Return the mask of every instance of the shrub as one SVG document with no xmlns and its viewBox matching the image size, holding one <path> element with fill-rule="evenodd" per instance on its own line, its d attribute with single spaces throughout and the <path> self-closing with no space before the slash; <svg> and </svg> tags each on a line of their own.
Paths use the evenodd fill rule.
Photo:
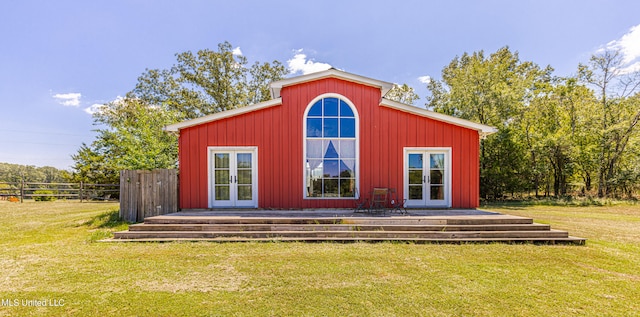
<svg viewBox="0 0 640 317">
<path fill-rule="evenodd" d="M 57 197 L 53 196 L 48 196 L 54 194 L 54 192 L 49 190 L 38 190 L 34 192 L 34 194 L 33 199 L 36 201 L 55 201 Z M 42 196 L 36 196 L 38 195 L 44 195 Z"/>
</svg>

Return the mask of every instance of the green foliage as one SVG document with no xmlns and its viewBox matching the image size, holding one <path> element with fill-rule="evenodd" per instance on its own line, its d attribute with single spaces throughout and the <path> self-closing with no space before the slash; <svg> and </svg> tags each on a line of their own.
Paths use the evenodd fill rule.
<svg viewBox="0 0 640 317">
<path fill-rule="evenodd" d="M 500 128 L 510 125 L 515 117 L 520 114 L 527 103 L 534 95 L 537 90 L 537 84 L 549 80 L 551 68 L 542 69 L 537 65 L 531 62 L 520 62 L 517 52 L 511 52 L 508 47 L 504 47 L 486 58 L 483 51 L 470 54 L 465 53 L 460 57 L 456 57 L 442 72 L 442 81 L 431 80 L 427 86 L 431 93 L 427 100 L 427 107 L 432 108 L 436 111 Z"/>
<path fill-rule="evenodd" d="M 54 195 L 54 192 L 50 190 L 37 190 L 32 194 L 36 195 L 36 196 L 32 196 L 35 202 L 36 201 L 48 201 L 46 202 L 58 200 L 57 199 Z M 38 195 L 42 195 L 41 196 L 37 196 Z"/>
<path fill-rule="evenodd" d="M 500 198 L 506 193 L 520 192 L 528 186 L 527 180 L 532 173 L 532 166 L 526 163 L 525 159 L 527 155 L 525 144 L 521 141 L 520 124 L 527 108 L 536 95 L 550 80 L 551 67 L 542 69 L 534 63 L 520 61 L 517 52 L 511 52 L 507 46 L 486 57 L 483 51 L 456 57 L 442 72 L 442 81 L 431 80 L 427 87 L 432 94 L 427 99 L 427 106 L 439 112 L 490 125 L 496 126 L 500 132 L 481 143 L 481 197 Z"/>
<path fill-rule="evenodd" d="M 232 45 L 226 42 L 218 45 L 217 51 L 207 49 L 196 52 L 184 52 L 176 55 L 177 63 L 169 69 L 156 69 L 148 70 L 140 76 L 134 89 L 124 98 L 105 104 L 94 115 L 94 122 L 100 127 L 95 141 L 88 145 L 84 144 L 73 157 L 74 163 L 72 180 L 99 183 L 118 183 L 120 169 L 142 169 L 175 168 L 177 164 L 177 135 L 162 131 L 165 126 L 177 122 L 252 104 L 270 99 L 269 83 L 283 78 L 287 70 L 278 60 L 271 63 L 256 63 L 249 67 L 246 57 L 234 54 Z"/>
<path fill-rule="evenodd" d="M 410 105 L 413 105 L 419 98 L 419 97 L 413 88 L 405 84 L 402 85 L 394 84 L 392 88 L 384 97 L 387 99 L 391 100 Z"/>
<path fill-rule="evenodd" d="M 172 111 L 166 111 L 143 100 L 139 99 L 124 98 L 107 104 L 102 110 L 95 115 L 95 120 L 110 128 L 108 129 L 99 129 L 97 139 L 94 143 L 99 148 L 108 149 L 110 167 L 117 170 L 126 169 L 142 169 L 171 168 L 175 167 L 177 156 L 177 136 L 163 131 L 163 127 L 176 121 L 178 115 Z"/>
<path fill-rule="evenodd" d="M 637 127 L 640 117 L 640 73 L 621 73 L 622 60 L 619 52 L 606 52 L 592 57 L 589 65 L 579 65 L 578 77 L 553 78 L 551 67 L 542 68 L 531 62 L 521 62 L 516 54 L 505 47 L 487 57 L 482 51 L 457 57 L 442 71 L 442 81 L 432 80 L 427 87 L 432 93 L 427 99 L 427 106 L 439 112 L 495 126 L 500 131 L 481 143 L 481 197 L 500 198 L 506 193 L 514 194 L 533 191 L 537 197 L 541 191 L 547 196 L 561 197 L 577 192 L 589 196 L 595 183 L 600 197 L 632 197 L 640 188 L 640 158 L 637 154 L 640 149 L 640 134 Z"/>
<path fill-rule="evenodd" d="M 33 182 L 52 183 L 63 182 L 68 179 L 68 172 L 66 171 L 47 166 L 44 167 L 28 166 L 16 164 L 0 163 L 0 182 L 21 182 L 24 177 L 24 182 Z"/>
<path fill-rule="evenodd" d="M 127 97 L 104 105 L 99 112 L 94 115 L 94 120 L 106 128 L 96 130 L 98 134 L 95 141 L 90 146 L 83 144 L 76 154 L 72 156 L 74 163 L 72 177 L 73 181 L 100 183 L 119 183 L 119 171 L 125 169 L 142 169 L 171 168 L 175 167 L 177 159 L 177 136 L 163 131 L 163 126 L 176 122 L 177 113 L 170 111 L 166 111 L 156 106 L 150 105 L 146 101 Z"/>
<path fill-rule="evenodd" d="M 526 188 L 526 182 L 529 171 L 525 158 L 525 152 L 521 143 L 516 141 L 514 129 L 509 128 L 502 128 L 495 135 L 486 140 L 481 143 L 481 150 L 482 156 L 480 170 L 480 190 L 482 197 L 486 199 L 497 199 L 501 198 L 506 194 L 511 194 L 520 192 L 522 188 Z"/>
<path fill-rule="evenodd" d="M 176 55 L 177 63 L 169 69 L 163 70 L 148 70 L 138 78 L 138 83 L 134 89 L 129 95 L 159 106 L 165 110 L 177 112 L 178 116 L 177 120 L 191 119 L 214 113 L 268 100 L 270 99 L 268 83 L 282 79 L 286 73 L 286 69 L 280 62 L 264 63 L 255 62 L 251 67 L 247 67 L 248 62 L 246 57 L 233 54 L 233 47 L 229 42 L 219 43 L 217 52 L 206 48 L 195 53 L 188 51 Z"/>
<path fill-rule="evenodd" d="M 118 170 L 111 168 L 107 160 L 109 152 L 98 142 L 95 140 L 91 147 L 83 143 L 78 152 L 71 157 L 75 162 L 71 176 L 71 181 L 76 182 L 111 184 L 119 182 L 119 174 Z"/>
<path fill-rule="evenodd" d="M 624 165 L 629 166 L 626 161 L 630 158 L 636 166 L 640 163 L 637 155 L 629 157 L 627 148 L 638 142 L 639 135 L 637 126 L 640 121 L 640 71 L 630 72 L 623 71 L 624 61 L 621 51 L 604 51 L 591 57 L 587 65 L 580 64 L 578 68 L 578 78 L 595 89 L 595 93 L 598 98 L 596 110 L 593 116 L 592 124 L 597 127 L 596 132 L 597 142 L 593 147 L 597 151 L 598 179 L 598 197 L 605 197 L 616 193 L 622 185 L 626 191 L 628 181 L 637 177 L 632 175 L 634 171 L 628 169 L 623 170 Z"/>
</svg>

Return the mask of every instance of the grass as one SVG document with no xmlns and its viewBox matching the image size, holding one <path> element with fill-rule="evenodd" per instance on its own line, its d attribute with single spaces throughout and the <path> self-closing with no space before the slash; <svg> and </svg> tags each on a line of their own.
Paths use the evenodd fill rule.
<svg viewBox="0 0 640 317">
<path fill-rule="evenodd" d="M 454 245 L 389 243 L 317 244 L 293 243 L 103 243 L 95 241 L 127 226 L 117 219 L 117 204 L 110 203 L 45 202 L 0 203 L 0 300 L 42 300 L 65 305 L 52 307 L 16 306 L 0 306 L 0 316 L 63 315 L 96 316 L 485 316 L 638 316 L 640 309 L 640 205 L 588 206 L 556 206 L 492 205 L 489 209 L 511 214 L 527 216 L 588 239 L 586 246 L 547 245 L 473 244 Z"/>
</svg>

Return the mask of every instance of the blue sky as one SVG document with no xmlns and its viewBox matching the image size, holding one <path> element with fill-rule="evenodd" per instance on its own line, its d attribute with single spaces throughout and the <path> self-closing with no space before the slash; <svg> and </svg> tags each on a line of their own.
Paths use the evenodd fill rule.
<svg viewBox="0 0 640 317">
<path fill-rule="evenodd" d="M 153 1 L 149 0 L 43 1 L 20 0 L 0 2 L 0 162 L 68 168 L 73 164 L 71 157 L 83 142 L 90 143 L 94 138 L 92 118 L 87 109 L 123 95 L 134 87 L 138 76 L 148 68 L 168 68 L 175 62 L 175 53 L 216 47 L 219 42 L 228 41 L 253 63 L 278 60 L 290 66 L 292 73 L 299 74 L 330 65 L 346 71 L 386 81 L 410 84 L 422 97 L 427 93 L 421 80 L 424 76 L 439 79 L 441 71 L 455 56 L 480 50 L 490 53 L 505 45 L 519 52 L 521 60 L 532 61 L 542 66 L 550 65 L 556 69 L 555 75 L 570 75 L 596 51 L 609 46 L 622 49 L 629 65 L 640 62 L 640 1 L 591 0 L 481 1 L 315 1 L 218 1 Z M 416 105 L 425 106 L 422 99 Z"/>
</svg>

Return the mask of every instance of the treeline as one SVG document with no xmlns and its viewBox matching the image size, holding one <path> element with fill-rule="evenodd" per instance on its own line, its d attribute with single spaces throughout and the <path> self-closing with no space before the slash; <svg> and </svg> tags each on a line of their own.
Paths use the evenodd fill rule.
<svg viewBox="0 0 640 317">
<path fill-rule="evenodd" d="M 48 166 L 42 167 L 38 167 L 34 166 L 4 163 L 0 163 L 0 182 L 8 182 L 15 183 L 23 181 L 27 182 L 50 183 L 56 183 L 67 182 L 70 176 L 69 172 Z"/>
<path fill-rule="evenodd" d="M 622 54 L 617 51 L 604 51 L 592 56 L 588 64 L 579 64 L 573 77 L 558 77 L 553 75 L 553 69 L 549 66 L 543 68 L 532 62 L 519 60 L 518 54 L 505 47 L 487 56 L 481 51 L 456 57 L 442 72 L 442 79 L 427 84 L 431 94 L 426 105 L 436 111 L 498 127 L 499 132 L 481 141 L 481 196 L 488 199 L 497 199 L 508 195 L 517 197 L 527 193 L 547 196 L 588 195 L 602 197 L 629 198 L 638 193 L 640 186 L 640 134 L 637 127 L 640 117 L 640 73 L 626 67 Z"/>
</svg>

